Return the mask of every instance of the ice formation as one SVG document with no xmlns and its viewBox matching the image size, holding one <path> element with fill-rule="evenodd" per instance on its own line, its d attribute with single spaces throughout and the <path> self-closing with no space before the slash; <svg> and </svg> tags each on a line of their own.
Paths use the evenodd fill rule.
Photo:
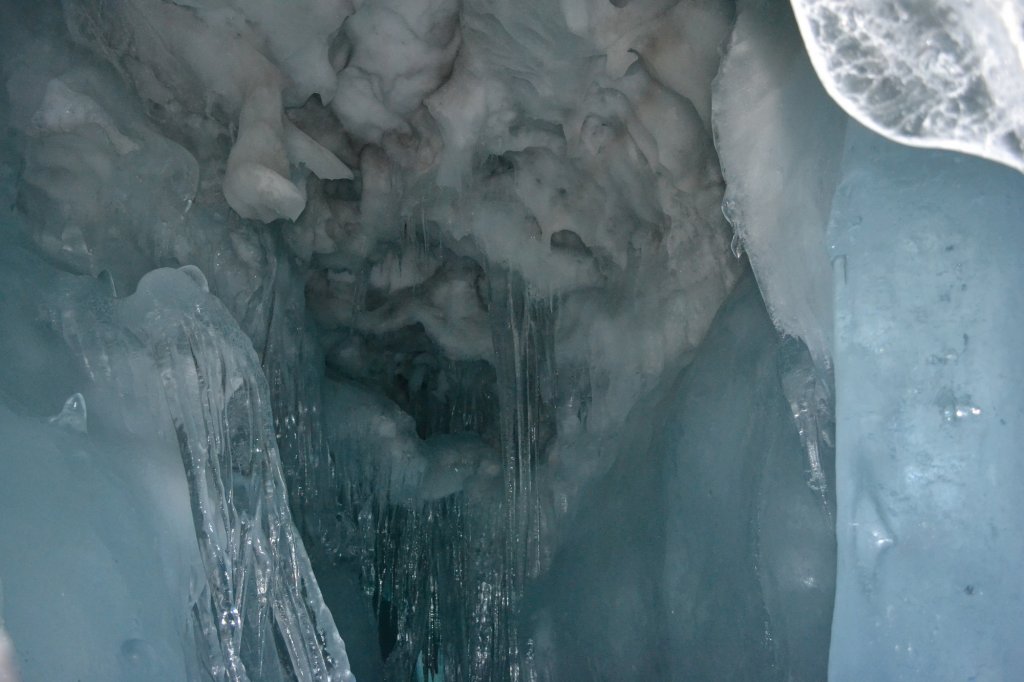
<svg viewBox="0 0 1024 682">
<path fill-rule="evenodd" d="M 944 1 L 920 4 L 898 0 L 793 0 L 793 5 L 811 60 L 825 87 L 853 118 L 876 132 L 909 145 L 954 150 L 982 156 L 1024 171 L 1024 17 L 1024 6 L 1015 0 L 984 0 L 977 2 Z"/>
<path fill-rule="evenodd" d="M 690 366 L 665 377 L 663 384 L 637 406 L 610 447 L 623 449 L 611 473 L 595 487 L 566 538 L 549 577 L 543 580 L 533 598 L 551 641 L 543 659 L 551 679 L 821 679 L 827 662 L 829 620 L 835 576 L 833 471 L 815 465 L 813 457 L 831 466 L 828 405 L 814 402 L 816 369 L 802 343 L 780 337 L 769 319 L 752 278 L 744 278 L 720 312 Z M 818 431 L 804 430 L 813 447 L 805 449 L 791 419 L 796 412 Z M 716 417 L 725 412 L 736 416 L 727 430 L 720 427 Z M 607 651 L 599 659 L 590 653 L 594 647 Z"/>
<path fill-rule="evenodd" d="M 7 590 L 8 622 L 24 639 L 17 649 L 29 680 L 77 676 L 92 679 L 350 679 L 344 646 L 319 595 L 303 546 L 288 514 L 284 483 L 271 427 L 267 386 L 251 346 L 220 302 L 207 292 L 205 277 L 193 266 L 155 270 L 141 279 L 133 295 L 117 299 L 99 279 L 61 275 L 17 247 L 10 230 L 5 230 L 9 246 L 3 266 L 4 289 L 14 302 L 3 309 L 5 357 L 4 462 L 2 569 Z M 43 405 L 70 388 L 78 388 L 54 417 L 44 420 L 11 411 Z M 61 538 L 62 561 L 56 561 L 39 537 Z M 64 642 L 63 656 L 46 655 L 54 641 Z M 279 666 L 278 647 L 286 648 L 290 671 Z M 61 598 L 46 596 L 60 585 Z"/>
<path fill-rule="evenodd" d="M 1012 637 L 1024 612 L 1013 568 L 1022 564 L 1015 457 L 1020 366 L 1012 354 L 1022 189 L 1022 163 L 1020 7 L 1013 2 L 935 3 L 750 0 L 294 0 L 0 0 L 0 240 L 0 680 L 417 680 L 734 679 L 738 680 L 1007 679 L 1023 665 Z M 910 150 L 894 140 L 955 151 Z"/>
<path fill-rule="evenodd" d="M 842 146 L 842 133 L 846 118 L 821 87 L 802 48 L 787 3 L 752 3 L 739 9 L 729 48 L 715 82 L 713 104 L 716 142 L 727 184 L 723 207 L 749 260 L 778 328 L 805 341 L 820 366 L 827 366 L 831 355 L 833 310 L 830 266 L 824 230 L 837 178 Z"/>
</svg>

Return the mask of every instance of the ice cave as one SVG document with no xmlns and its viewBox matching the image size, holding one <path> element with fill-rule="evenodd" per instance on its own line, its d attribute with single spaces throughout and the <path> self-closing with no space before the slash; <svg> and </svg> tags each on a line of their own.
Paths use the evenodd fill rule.
<svg viewBox="0 0 1024 682">
<path fill-rule="evenodd" d="M 1024 302 L 1024 0 L 0 0 L 0 682 L 574 682 L 591 680 L 733 682 L 1007 682 L 1024 678 Z"/>
</svg>

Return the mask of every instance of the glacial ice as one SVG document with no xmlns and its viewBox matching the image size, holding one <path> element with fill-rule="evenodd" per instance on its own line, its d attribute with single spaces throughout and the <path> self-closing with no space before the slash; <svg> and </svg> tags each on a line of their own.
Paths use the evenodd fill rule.
<svg viewBox="0 0 1024 682">
<path fill-rule="evenodd" d="M 614 465 L 592 489 L 567 534 L 550 574 L 535 593 L 537 631 L 544 633 L 543 679 L 702 679 L 812 680 L 824 678 L 835 573 L 834 494 L 827 404 L 805 406 L 807 423 L 816 425 L 821 434 L 808 434 L 816 448 L 804 448 L 792 417 L 791 395 L 796 403 L 814 400 L 816 368 L 802 343 L 781 337 L 773 327 L 751 277 L 746 277 L 726 302 L 692 361 L 638 403 L 618 438 L 608 445 L 618 453 Z M 734 416 L 727 430 L 718 420 L 722 413 Z M 818 468 L 807 455 L 820 450 Z"/>
<path fill-rule="evenodd" d="M 195 267 L 157 270 L 143 277 L 133 295 L 118 300 L 96 279 L 60 275 L 13 244 L 18 238 L 8 228 L 3 267 L 4 382 L 3 455 L 5 466 L 0 562 L 7 592 L 5 617 L 27 679 L 291 679 L 350 679 L 344 646 L 321 599 L 298 534 L 290 517 L 268 409 L 267 388 L 250 343 L 217 300 L 207 293 L 205 277 Z M 40 419 L 31 412 L 76 389 L 54 418 Z M 40 537 L 59 538 L 61 560 L 57 562 Z M 54 642 L 61 642 L 62 656 L 47 655 Z M 279 659 L 278 647 L 285 647 L 287 670 Z M 63 598 L 51 596 L 59 584 Z"/>
<path fill-rule="evenodd" d="M 1019 7 L 977 1 L 970 6 L 786 1 L 572 0 L 509 3 L 498 0 L 0 0 L 0 239 L 0 679 L 381 680 L 751 679 L 758 680 L 1007 678 L 1017 670 L 1017 480 L 1013 452 L 1018 364 L 1012 355 L 1021 175 L 987 161 L 896 145 L 850 119 L 909 143 L 970 151 L 1019 169 Z"/>
<path fill-rule="evenodd" d="M 830 362 L 832 339 L 831 273 L 824 231 L 838 174 L 846 116 L 824 92 L 801 45 L 789 6 L 783 3 L 751 3 L 741 6 L 725 58 L 714 83 L 713 112 L 717 147 L 727 185 L 723 208 L 756 275 L 774 321 L 781 330 L 804 341 L 821 367 Z"/>
<path fill-rule="evenodd" d="M 1021 628 L 1023 594 L 1017 568 L 1024 562 L 1024 528 L 1017 510 L 1023 481 L 1019 457 L 1021 407 L 1019 390 L 1024 370 L 1016 345 L 1024 321 L 1016 293 L 1022 284 L 1020 220 L 1024 213 L 1024 175 L 994 163 L 949 152 L 914 149 L 892 143 L 851 121 L 846 133 L 841 173 L 828 228 L 835 275 L 838 509 L 838 578 L 830 655 L 830 679 L 1011 679 L 1020 673 L 1024 653 L 1012 634 Z"/>
<path fill-rule="evenodd" d="M 812 64 L 829 94 L 857 121 L 880 134 L 908 145 L 953 150 L 981 156 L 1024 171 L 1024 35 L 1021 31 L 1024 9 L 1016 0 L 943 1 L 920 3 L 892 0 L 793 0 L 793 6 Z"/>
<path fill-rule="evenodd" d="M 772 70 L 786 54 L 764 38 L 785 25 L 744 33 L 754 20 L 767 21 L 764 7 L 741 9 L 731 48 L 716 82 L 717 139 L 729 188 L 724 206 L 750 252 L 751 263 L 778 326 L 812 345 L 819 366 L 835 365 L 838 394 L 837 511 L 838 560 L 836 600 L 828 679 L 1005 679 L 1018 665 L 1015 646 L 1002 633 L 1014 631 L 1020 596 L 1009 574 L 993 567 L 1019 565 L 1018 526 L 1002 500 L 1013 497 L 1018 476 L 1001 432 L 1011 426 L 1016 400 L 998 388 L 1014 374 L 1016 363 L 1001 350 L 1013 335 L 1015 305 L 998 303 L 1015 285 L 1014 247 L 1023 186 L 1019 173 L 949 152 L 919 151 L 890 142 L 839 114 L 804 67 Z M 888 97 L 857 100 L 862 90 L 838 94 L 837 100 L 854 116 L 900 141 L 963 150 L 1019 167 L 1020 159 L 985 146 L 977 124 L 1003 125 L 1002 115 L 1019 116 L 1019 105 L 947 118 L 959 131 L 925 127 L 894 130 L 878 116 L 915 116 L 915 106 L 941 124 L 945 97 L 960 91 L 927 74 L 935 62 L 917 61 L 920 88 L 889 82 Z M 807 22 L 835 10 L 835 3 L 794 3 L 815 65 L 829 92 L 852 85 L 855 73 L 883 88 L 887 79 L 869 71 L 896 67 L 865 55 L 877 47 L 908 68 L 906 43 L 877 29 L 864 28 L 867 45 L 846 34 L 808 36 Z M 852 26 L 879 7 L 839 7 Z M 920 22 L 948 19 L 953 15 L 931 8 L 915 15 Z M 905 23 L 888 25 L 903 41 L 920 39 Z M 767 72 L 755 78 L 737 68 L 745 57 Z M 980 582 L 988 582 L 992 601 L 974 600 Z M 761 105 L 754 111 L 737 106 L 741 96 Z M 782 177 L 790 191 L 774 191 L 773 179 Z M 823 66 L 818 50 L 836 49 Z M 932 49 L 942 51 L 951 46 L 936 39 Z M 998 94 L 1013 97 L 1011 85 Z M 819 293 L 816 306 L 805 302 Z"/>
</svg>

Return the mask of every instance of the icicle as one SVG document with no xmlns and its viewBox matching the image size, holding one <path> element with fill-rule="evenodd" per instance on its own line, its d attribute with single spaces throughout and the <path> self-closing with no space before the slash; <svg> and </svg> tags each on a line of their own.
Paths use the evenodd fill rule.
<svg viewBox="0 0 1024 682">
<path fill-rule="evenodd" d="M 818 371 L 805 344 L 791 337 L 784 340 L 779 349 L 779 370 L 782 387 L 788 401 L 807 458 L 808 486 L 820 496 L 822 508 L 830 523 L 834 523 L 833 494 L 829 487 L 830 472 L 826 470 L 826 463 L 834 461 L 834 439 L 831 434 L 834 424 L 834 409 L 828 384 Z"/>
<path fill-rule="evenodd" d="M 735 258 L 740 259 L 744 254 L 743 242 L 738 233 L 734 232 L 730 244 L 730 251 Z"/>
<path fill-rule="evenodd" d="M 286 666 L 297 681 L 351 681 L 344 645 L 313 577 L 310 562 L 292 520 L 272 422 L 269 389 L 250 340 L 217 299 L 205 293 L 205 279 L 197 268 L 159 269 L 141 278 L 135 293 L 108 306 L 83 305 L 54 315 L 60 333 L 101 380 L 113 386 L 152 382 L 141 395 L 163 394 L 161 403 L 176 436 L 189 487 L 191 510 L 207 579 L 190 613 L 201 656 L 216 682 L 284 678 Z M 85 401 L 76 393 L 53 422 L 83 432 L 86 424 Z M 139 366 L 110 364 L 114 348 L 129 343 L 147 356 Z M 121 660 L 126 667 L 144 663 L 147 647 L 138 642 L 127 644 Z M 265 662 L 276 669 L 260 671 Z"/>
<path fill-rule="evenodd" d="M 432 371 L 443 377 L 448 397 L 443 404 L 426 406 L 416 421 L 442 433 L 494 433 L 498 440 L 497 459 L 479 463 L 477 487 L 427 502 L 388 499 L 379 493 L 391 487 L 373 482 L 376 474 L 359 469 L 366 464 L 347 464 L 343 474 L 343 507 L 351 519 L 350 540 L 337 545 L 358 547 L 364 589 L 371 596 L 385 630 L 394 632 L 394 642 L 385 643 L 385 677 L 397 679 L 446 679 L 473 682 L 510 682 L 531 679 L 530 660 L 520 642 L 520 611 L 528 581 L 542 573 L 550 555 L 537 479 L 546 439 L 555 429 L 554 351 L 551 342 L 558 304 L 552 295 L 535 299 L 519 276 L 497 267 L 488 272 L 491 331 L 495 350 L 494 383 L 480 380 L 491 368 L 467 367 L 445 362 L 421 366 L 425 381 Z M 362 457 L 359 443 L 334 432 L 331 446 L 344 449 L 344 462 L 376 462 L 375 456 Z"/>
</svg>

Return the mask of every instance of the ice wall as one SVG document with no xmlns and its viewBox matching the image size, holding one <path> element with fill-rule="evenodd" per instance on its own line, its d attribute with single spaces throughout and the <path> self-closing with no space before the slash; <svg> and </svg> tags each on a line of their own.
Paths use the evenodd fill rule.
<svg viewBox="0 0 1024 682">
<path fill-rule="evenodd" d="M 823 431 L 814 435 L 814 449 L 805 449 L 793 415 L 810 394 L 803 392 L 815 370 L 808 351 L 798 342 L 781 338 L 771 323 L 752 278 L 748 276 L 724 305 L 692 363 L 640 402 L 616 440 L 605 444 L 619 453 L 614 467 L 590 493 L 556 557 L 552 573 L 533 596 L 533 631 L 544 679 L 696 679 L 819 680 L 825 677 L 835 574 L 834 495 L 826 409 L 816 406 L 811 411 Z"/>
<path fill-rule="evenodd" d="M 6 622 L 13 650 L 3 656 L 29 679 L 133 679 L 176 680 L 200 677 L 202 667 L 194 646 L 196 634 L 189 612 L 192 580 L 201 575 L 201 564 L 191 527 L 185 478 L 175 449 L 149 444 L 128 448 L 114 440 L 96 439 L 60 424 L 15 414 L 5 407 L 0 422 L 5 436 L 2 522 L 0 571 L 4 577 Z"/>
<path fill-rule="evenodd" d="M 918 151 L 886 140 L 845 118 L 825 97 L 799 50 L 788 49 L 789 20 L 768 5 L 742 7 L 715 91 L 716 138 L 729 188 L 724 208 L 741 235 L 777 326 L 808 341 L 821 367 L 835 351 L 838 423 L 838 576 L 829 679 L 1002 679 L 1015 665 L 1016 647 L 1001 634 L 1014 630 L 1019 591 L 1006 567 L 1020 564 L 1017 523 L 1003 500 L 1014 497 L 1019 475 L 1007 450 L 1017 401 L 1002 387 L 1014 382 L 1016 362 L 1003 350 L 1015 331 L 1015 306 L 1005 298 L 1018 279 L 1011 254 L 1017 249 L 1021 176 L 1002 167 L 949 153 Z M 968 151 L 1017 167 L 1015 86 L 996 71 L 1015 68 L 1015 60 L 998 57 L 1013 41 L 993 18 L 994 5 L 954 7 L 796 2 L 794 7 L 819 77 L 850 114 L 900 142 Z M 993 600 L 977 599 L 979 582 L 989 582 Z M 835 346 L 831 352 L 826 339 L 835 316 Z M 1003 20 L 1018 11 L 1006 5 Z"/>
<path fill-rule="evenodd" d="M 666 407 L 675 418 L 656 431 L 653 447 L 666 449 L 669 458 L 665 597 L 670 613 L 669 646 L 672 674 L 682 679 L 822 679 L 828 655 L 827 634 L 834 582 L 833 489 L 830 480 L 831 455 L 824 430 L 812 450 L 804 450 L 792 417 L 800 399 L 787 388 L 814 367 L 805 349 L 776 337 L 754 286 L 738 290 L 731 305 L 720 312 L 719 325 L 706 339 L 707 356 L 696 359 Z"/>
<path fill-rule="evenodd" d="M 1019 674 L 1022 652 L 1014 633 L 1020 630 L 1023 594 L 1017 569 L 1024 560 L 1019 504 L 1023 478 L 1018 455 L 1022 412 L 1019 388 L 1024 370 L 1017 348 L 1024 319 L 1016 294 L 1024 280 L 1021 263 L 1024 175 L 993 163 L 948 152 L 918 150 L 893 143 L 853 123 L 846 136 L 841 179 L 833 204 L 829 230 L 835 284 L 839 565 L 829 679 L 1007 679 Z"/>
<path fill-rule="evenodd" d="M 199 669 L 314 676 L 343 660 L 307 567 L 315 563 L 340 628 L 358 644 L 368 678 L 524 679 L 538 677 L 821 677 L 827 616 L 831 356 L 848 363 L 850 341 L 889 312 L 905 332 L 904 315 L 868 280 L 852 288 L 862 309 L 832 297 L 833 270 L 864 255 L 824 231 L 857 233 L 848 206 L 870 204 L 891 152 L 842 151 L 847 119 L 825 94 L 835 77 L 898 134 L 920 142 L 949 129 L 1007 163 L 1014 163 L 1016 42 L 993 33 L 991 55 L 968 46 L 999 22 L 1014 25 L 1017 8 L 946 9 L 917 13 L 900 4 L 795 3 L 812 58 L 804 54 L 787 3 L 566 0 L 560 3 L 426 0 L 251 2 L 70 1 L 4 4 L 0 184 L 27 250 L 43 256 L 25 280 L 59 270 L 87 277 L 40 280 L 37 290 L 70 292 L 34 362 L 17 362 L 9 430 L 35 442 L 59 434 L 105 465 L 80 478 L 104 490 L 125 458 L 105 410 L 128 414 L 135 431 L 168 436 L 149 450 L 184 462 L 202 571 L 211 606 L 130 637 L 126 665 L 168 656 L 184 627 L 198 633 Z M 877 447 L 886 428 L 847 412 L 844 484 L 873 541 L 840 526 L 854 553 L 924 547 L 906 528 L 893 535 L 895 498 L 861 504 L 858 490 L 884 490 L 890 477 L 854 447 Z M 950 423 L 907 422 L 891 452 L 898 458 L 989 419 L 980 369 L 933 397 Z M 836 623 L 857 634 L 836 643 L 842 675 L 857 641 L 872 645 L 870 617 L 903 582 L 916 559 L 847 590 Z M 983 189 L 985 170 L 970 184 L 939 178 L 876 208 L 895 245 L 873 257 L 887 281 L 904 282 L 899 232 L 926 212 L 916 197 Z M 121 373 L 96 395 L 75 385 L 35 389 L 26 377 L 56 362 L 67 377 L 135 355 L 132 404 L 124 403 Z M 846 405 L 897 400 L 865 383 L 876 374 L 924 396 L 936 377 L 902 377 L 910 359 L 839 386 Z M 776 327 L 807 344 L 774 335 L 749 283 L 724 312 L 693 368 L 682 373 L 743 267 L 746 252 Z M 86 436 L 74 429 L 78 400 L 60 424 L 43 421 L 80 390 L 91 415 Z M 943 339 L 934 372 L 968 363 L 974 353 Z M 12 319 L 33 319 L 34 290 L 22 287 L 6 299 Z M 152 613 L 173 608 L 178 592 L 156 586 Z M 112 336 L 68 348 L 99 320 Z M 915 622 L 887 624 L 879 640 L 914 633 Z M 128 489 L 104 498 L 114 510 L 138 504 Z M 6 620 L 18 652 L 24 602 Z M 936 81 L 901 57 L 901 50 L 948 78 Z M 973 579 L 962 586 L 971 604 L 986 603 Z M 110 651 L 126 627 L 111 627 L 99 648 Z M 928 565 L 947 579 L 959 570 L 952 560 Z M 62 466 L 62 446 L 33 452 Z M 899 170 L 885 192 L 915 183 Z M 903 35 L 893 18 L 913 19 L 914 35 Z M 849 66 L 885 76 L 868 85 Z M 1011 263 L 1001 261 L 991 278 L 1012 277 Z M 909 486 L 939 474 L 919 466 Z M 78 521 L 101 530 L 90 506 Z M 912 316 L 942 319 L 916 302 Z"/>
</svg>

